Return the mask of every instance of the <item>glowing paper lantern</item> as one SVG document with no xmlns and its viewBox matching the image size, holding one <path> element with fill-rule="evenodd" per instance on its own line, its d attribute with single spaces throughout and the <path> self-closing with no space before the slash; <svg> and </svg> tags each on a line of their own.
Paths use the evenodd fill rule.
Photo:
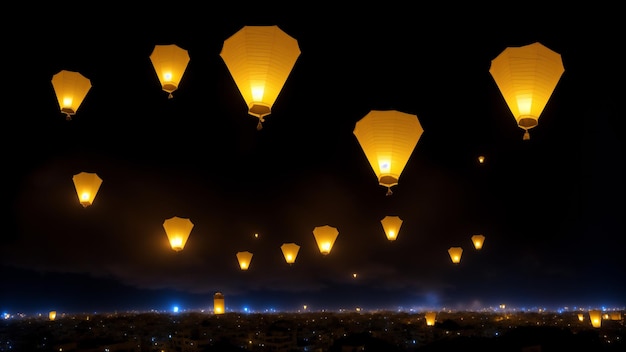
<svg viewBox="0 0 626 352">
<path fill-rule="evenodd" d="M 480 250 L 484 244 L 485 236 L 481 234 L 476 234 L 471 237 L 472 242 L 475 248 L 475 249 Z"/>
<path fill-rule="evenodd" d="M 391 187 L 398 184 L 398 180 L 423 132 L 423 129 L 416 115 L 409 114 L 393 110 L 379 111 L 374 109 L 356 123 L 353 132 L 361 146 L 380 184 L 388 188 L 387 195 L 392 195 Z"/>
<path fill-rule="evenodd" d="M 314 227 L 313 233 L 318 246 L 320 251 L 324 255 L 329 254 L 331 250 L 338 235 L 338 231 L 337 228 L 327 225 L 322 226 Z"/>
<path fill-rule="evenodd" d="M 66 120 L 71 120 L 73 115 L 76 113 L 92 86 L 90 80 L 79 73 L 74 71 L 63 70 L 52 76 L 52 83 L 60 109 L 60 111 L 66 115 Z"/>
<path fill-rule="evenodd" d="M 429 326 L 434 326 L 436 321 L 436 312 L 432 312 L 432 311 L 430 312 L 426 312 L 425 315 L 426 325 Z"/>
<path fill-rule="evenodd" d="M 182 251 L 187 241 L 191 231 L 194 225 L 188 218 L 182 218 L 175 216 L 164 221 L 163 226 L 169 240 L 170 245 L 173 250 L 178 252 Z"/>
<path fill-rule="evenodd" d="M 587 313 L 589 313 L 590 321 L 593 327 L 595 328 L 599 328 L 601 327 L 602 319 L 602 312 L 599 310 L 591 310 Z"/>
<path fill-rule="evenodd" d="M 56 315 L 57 315 L 56 311 L 50 311 L 49 314 L 49 320 L 54 321 L 56 319 Z"/>
<path fill-rule="evenodd" d="M 578 313 L 577 316 L 579 321 L 582 322 L 584 321 L 584 314 L 582 313 Z"/>
<path fill-rule="evenodd" d="M 297 41 L 288 35 L 277 26 L 246 26 L 224 41 L 223 47 L 220 55 L 225 63 L 248 107 L 248 113 L 258 118 L 257 129 L 261 129 L 265 116 L 270 114 L 273 106 L 301 52 Z"/>
<path fill-rule="evenodd" d="M 238 260 L 241 270 L 246 270 L 249 268 L 253 254 L 253 253 L 247 251 L 237 252 L 236 256 Z"/>
<path fill-rule="evenodd" d="M 293 264 L 295 261 L 299 251 L 300 247 L 300 246 L 294 243 L 286 243 L 282 244 L 281 249 L 283 253 L 285 259 L 288 264 Z"/>
<path fill-rule="evenodd" d="M 169 93 L 167 98 L 173 98 L 172 92 L 178 89 L 181 80 L 185 72 L 190 59 L 187 51 L 173 44 L 168 45 L 155 45 L 153 51 L 150 56 L 151 61 L 161 84 L 163 91 Z"/>
<path fill-rule="evenodd" d="M 98 191 L 102 183 L 102 179 L 95 173 L 82 172 L 73 176 L 73 181 L 78 197 L 80 203 L 83 207 L 87 207 L 92 205 Z"/>
<path fill-rule="evenodd" d="M 485 162 L 485 156 L 481 155 L 479 157 L 478 155 L 478 159 L 477 157 L 479 163 L 482 164 Z"/>
<path fill-rule="evenodd" d="M 491 62 L 490 72 L 515 119 L 519 127 L 525 130 L 524 137 L 525 141 L 530 138 L 528 130 L 536 126 L 539 118 L 554 90 L 564 71 L 561 55 L 537 42 L 529 45 L 518 47 L 508 47 Z"/>
<path fill-rule="evenodd" d="M 453 263 L 459 263 L 460 261 L 463 250 L 461 247 L 450 247 L 448 251 L 448 252 Z"/>
<path fill-rule="evenodd" d="M 224 296 L 222 293 L 218 292 L 214 294 L 214 314 L 219 315 L 224 314 L 225 312 L 225 301 Z"/>
<path fill-rule="evenodd" d="M 396 241 L 401 226 L 403 221 L 397 216 L 385 216 L 381 221 L 384 231 L 389 241 Z"/>
</svg>

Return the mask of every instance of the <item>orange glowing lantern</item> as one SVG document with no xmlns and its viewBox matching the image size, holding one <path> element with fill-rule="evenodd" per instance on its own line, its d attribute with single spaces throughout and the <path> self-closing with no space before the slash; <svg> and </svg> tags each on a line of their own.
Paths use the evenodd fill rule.
<svg viewBox="0 0 626 352">
<path fill-rule="evenodd" d="M 337 228 L 327 225 L 322 226 L 314 227 L 313 233 L 318 246 L 320 251 L 324 255 L 328 255 L 330 252 L 338 235 L 338 231 Z"/>
<path fill-rule="evenodd" d="M 52 76 L 52 83 L 60 109 L 60 111 L 66 115 L 66 120 L 71 120 L 76 113 L 92 86 L 90 80 L 88 79 L 78 72 L 65 70 L 63 70 Z"/>
<path fill-rule="evenodd" d="M 423 129 L 416 115 L 409 114 L 393 110 L 380 111 L 374 109 L 356 123 L 353 133 L 356 137 L 362 149 L 378 180 L 380 185 L 387 187 L 387 196 L 392 194 L 391 187 L 398 184 L 398 180 L 423 132 Z"/>
<path fill-rule="evenodd" d="M 525 130 L 523 140 L 530 139 L 529 130 L 537 125 L 539 118 L 554 90 L 564 71 L 561 55 L 551 50 L 540 43 L 537 42 L 529 45 L 518 47 L 508 47 L 491 62 L 490 72 L 515 119 L 519 127 Z"/>
<path fill-rule="evenodd" d="M 56 318 L 57 312 L 55 311 L 50 311 L 49 314 L 49 320 L 54 321 Z"/>
<path fill-rule="evenodd" d="M 297 41 L 283 31 L 277 26 L 246 26 L 224 41 L 220 55 L 225 63 L 248 107 L 248 113 L 258 118 L 257 129 L 261 129 L 265 116 L 270 114 L 273 106 L 295 64 L 301 52 Z"/>
<path fill-rule="evenodd" d="M 475 248 L 476 249 L 478 250 L 482 249 L 484 243 L 485 237 L 484 235 L 480 234 L 476 234 L 471 237 L 471 240 Z"/>
<path fill-rule="evenodd" d="M 188 218 L 183 218 L 175 216 L 164 221 L 163 226 L 169 240 L 170 245 L 173 250 L 178 252 L 183 250 L 187 241 L 191 231 L 194 225 Z"/>
<path fill-rule="evenodd" d="M 590 321 L 591 323 L 594 328 L 600 328 L 602 323 L 602 312 L 599 310 L 591 310 L 587 313 L 589 313 Z"/>
<path fill-rule="evenodd" d="M 249 268 L 253 254 L 253 253 L 247 251 L 237 252 L 236 256 L 238 260 L 241 270 L 246 270 Z"/>
<path fill-rule="evenodd" d="M 225 299 L 223 294 L 219 292 L 218 292 L 214 294 L 214 314 L 219 315 L 224 314 L 225 312 Z"/>
<path fill-rule="evenodd" d="M 436 312 L 429 311 L 431 312 L 426 312 L 425 315 L 426 325 L 429 326 L 434 326 L 436 321 Z"/>
<path fill-rule="evenodd" d="M 479 155 L 477 159 L 480 164 L 484 164 L 485 160 L 485 156 L 483 155 Z"/>
<path fill-rule="evenodd" d="M 300 246 L 294 243 L 286 243 L 282 244 L 281 249 L 283 253 L 285 259 L 288 264 L 293 264 L 295 261 L 299 251 L 300 247 Z"/>
<path fill-rule="evenodd" d="M 385 216 L 381 221 L 384 231 L 389 241 L 396 241 L 401 226 L 403 221 L 397 216 Z"/>
<path fill-rule="evenodd" d="M 162 87 L 162 90 L 168 93 L 168 98 L 173 98 L 173 92 L 178 89 L 181 80 L 185 72 L 190 59 L 187 51 L 173 44 L 168 45 L 155 45 L 150 57 L 151 61 Z"/>
<path fill-rule="evenodd" d="M 584 321 L 584 314 L 582 313 L 578 313 L 577 316 L 579 321 L 582 322 Z"/>
<path fill-rule="evenodd" d="M 452 261 L 452 262 L 456 264 L 460 262 L 463 249 L 460 247 L 450 247 L 448 250 L 449 255 Z"/>
<path fill-rule="evenodd" d="M 95 173 L 82 172 L 73 176 L 73 181 L 78 197 L 80 203 L 83 207 L 87 207 L 92 205 L 98 191 L 102 183 L 102 179 Z"/>
</svg>

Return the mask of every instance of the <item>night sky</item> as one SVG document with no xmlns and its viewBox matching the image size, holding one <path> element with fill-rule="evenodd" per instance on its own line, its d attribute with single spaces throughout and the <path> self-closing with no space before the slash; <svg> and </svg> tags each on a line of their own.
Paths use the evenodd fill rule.
<svg viewBox="0 0 626 352">
<path fill-rule="evenodd" d="M 623 23 L 614 20 L 616 10 L 511 13 L 497 9 L 432 9 L 388 5 L 359 11 L 310 9 L 206 11 L 194 7 L 121 14 L 102 8 L 102 16 L 53 8 L 36 15 L 18 14 L 5 45 L 5 77 L 2 199 L 4 223 L 0 245 L 0 310 L 7 312 L 64 311 L 71 312 L 137 309 L 212 308 L 214 292 L 224 293 L 227 309 L 322 309 L 447 307 L 466 310 L 504 304 L 517 307 L 572 307 L 625 306 L 624 253 L 625 237 L 623 112 Z M 301 53 L 262 130 L 258 129 L 220 55 L 223 41 L 246 25 L 276 25 L 298 41 Z M 526 142 L 489 71 L 491 61 L 508 46 L 519 46 L 539 42 L 561 55 L 565 70 L 536 126 Z M 417 116 L 424 131 L 391 196 L 379 184 L 353 132 L 356 123 L 372 110 L 397 110 Z M 172 100 L 162 89 L 149 58 L 155 44 L 175 44 L 189 51 L 190 63 Z M 60 111 L 50 79 L 61 70 L 78 71 L 91 80 L 92 89 L 70 122 Z M 79 204 L 71 176 L 83 171 L 96 173 L 104 180 L 93 205 L 85 208 Z M 171 250 L 162 223 L 173 216 L 188 218 L 195 224 L 183 251 Z M 326 224 L 340 231 L 330 254 L 323 256 L 317 247 L 312 230 Z M 397 241 L 386 240 L 380 221 L 386 215 L 400 216 L 403 222 Z M 287 265 L 279 246 L 290 241 L 301 246 L 295 264 Z M 249 271 L 240 270 L 235 255 L 240 250 L 254 253 Z M 460 264 L 453 264 L 446 250 L 455 245 L 464 249 Z M 473 249 L 470 236 L 482 233 L 486 239 L 481 251 Z M 487 156 L 484 165 L 476 162 L 479 155 Z"/>
</svg>

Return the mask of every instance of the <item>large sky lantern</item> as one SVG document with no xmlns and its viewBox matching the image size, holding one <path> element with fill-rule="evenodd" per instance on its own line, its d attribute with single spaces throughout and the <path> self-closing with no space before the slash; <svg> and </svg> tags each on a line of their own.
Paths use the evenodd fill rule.
<svg viewBox="0 0 626 352">
<path fill-rule="evenodd" d="M 213 310 L 215 315 L 220 315 L 225 313 L 225 300 L 224 295 L 220 292 L 216 292 L 214 295 L 214 308 Z"/>
<path fill-rule="evenodd" d="M 281 250 L 284 256 L 285 260 L 288 264 L 292 264 L 295 263 L 300 247 L 300 246 L 294 243 L 283 243 L 281 246 Z"/>
<path fill-rule="evenodd" d="M 590 320 L 592 327 L 596 328 L 600 328 L 602 324 L 602 311 L 600 310 L 589 310 L 588 312 Z"/>
<path fill-rule="evenodd" d="M 313 233 L 321 254 L 325 255 L 329 254 L 339 233 L 337 228 L 327 225 L 323 225 L 314 228 Z"/>
<path fill-rule="evenodd" d="M 275 25 L 269 26 L 245 26 L 230 37 L 224 41 L 220 55 L 225 63 L 247 106 L 249 114 L 258 118 L 257 130 L 262 129 L 265 117 L 272 112 L 272 108 L 295 64 L 301 52 L 297 41 Z"/>
<path fill-rule="evenodd" d="M 381 221 L 381 223 L 387 238 L 390 241 L 396 241 L 401 226 L 403 221 L 397 216 L 385 216 Z"/>
<path fill-rule="evenodd" d="M 416 115 L 406 113 L 394 110 L 372 110 L 356 123 L 353 133 L 357 139 L 381 186 L 387 187 L 387 196 L 392 194 L 391 187 L 397 185 L 399 178 L 407 163 L 423 132 L 423 128 Z"/>
<path fill-rule="evenodd" d="M 85 172 L 80 172 L 80 173 L 73 175 L 73 181 L 78 198 L 80 203 L 83 207 L 87 207 L 92 205 L 102 183 L 102 179 L 95 173 Z"/>
<path fill-rule="evenodd" d="M 450 247 L 448 250 L 449 255 L 453 263 L 456 264 L 460 263 L 461 258 L 463 250 L 462 247 Z"/>
<path fill-rule="evenodd" d="M 249 266 L 250 266 L 253 255 L 254 254 L 248 251 L 242 251 L 235 254 L 238 260 L 241 270 L 248 270 Z"/>
<path fill-rule="evenodd" d="M 188 51 L 174 44 L 167 45 L 155 45 L 150 57 L 151 61 L 162 87 L 162 90 L 168 93 L 168 98 L 173 98 L 173 92 L 177 90 L 190 60 Z"/>
<path fill-rule="evenodd" d="M 165 220 L 163 225 L 171 247 L 174 251 L 179 252 L 183 250 L 187 241 L 191 231 L 194 225 L 189 218 L 183 218 L 175 216 Z"/>
<path fill-rule="evenodd" d="M 564 71 L 561 55 L 544 46 L 540 42 L 518 47 L 508 47 L 491 61 L 490 72 L 515 119 L 519 127 L 525 131 L 523 139 L 527 141 L 530 137 L 529 130 L 538 125 L 538 121 Z"/>
<path fill-rule="evenodd" d="M 484 243 L 485 237 L 484 235 L 480 234 L 476 234 L 470 237 L 475 249 L 478 250 L 482 249 Z"/>
<path fill-rule="evenodd" d="M 92 86 L 91 81 L 80 73 L 75 71 L 62 70 L 52 77 L 52 84 L 55 92 L 59 107 L 61 112 L 66 115 L 66 120 L 71 120 L 86 97 Z"/>
</svg>

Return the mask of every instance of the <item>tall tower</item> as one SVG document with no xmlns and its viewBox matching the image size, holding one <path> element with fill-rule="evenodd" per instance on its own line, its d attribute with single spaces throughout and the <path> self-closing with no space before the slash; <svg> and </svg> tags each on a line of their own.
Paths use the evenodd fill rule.
<svg viewBox="0 0 626 352">
<path fill-rule="evenodd" d="M 214 295 L 214 314 L 224 314 L 225 312 L 225 308 L 224 297 L 222 293 L 218 292 L 217 291 Z"/>
</svg>

